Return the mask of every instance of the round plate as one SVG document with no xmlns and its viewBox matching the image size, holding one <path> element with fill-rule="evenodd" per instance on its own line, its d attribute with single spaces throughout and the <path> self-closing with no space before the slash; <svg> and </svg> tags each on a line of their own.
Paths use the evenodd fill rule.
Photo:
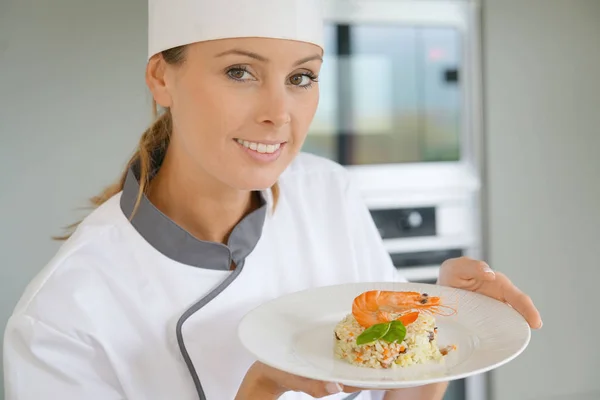
<svg viewBox="0 0 600 400">
<path fill-rule="evenodd" d="M 244 347 L 260 361 L 269 366 L 295 375 L 367 389 L 392 389 L 460 379 L 496 368 L 517 357 L 528 345 L 531 335 L 530 328 L 522 316 L 510 306 L 488 297 L 471 292 L 437 285 L 410 283 L 389 282 L 350 284 L 322 287 L 289 294 L 266 303 L 249 312 L 242 320 L 237 333 Z M 452 305 L 458 312 L 450 317 L 435 316 L 438 329 L 438 346 L 443 347 L 454 343 L 458 348 L 447 355 L 442 363 L 432 363 L 392 369 L 376 369 L 354 366 L 336 358 L 333 352 L 334 326 L 351 312 L 351 305 L 356 296 L 368 290 L 385 290 L 426 292 L 431 296 L 441 296 L 444 303 Z"/>
</svg>

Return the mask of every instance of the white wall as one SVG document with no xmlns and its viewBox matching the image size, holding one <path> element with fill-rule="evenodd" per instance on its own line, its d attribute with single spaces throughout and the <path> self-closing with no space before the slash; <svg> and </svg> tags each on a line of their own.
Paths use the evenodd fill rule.
<svg viewBox="0 0 600 400">
<path fill-rule="evenodd" d="M 27 0 L 0 0 L 0 255 L 0 328 L 3 334 L 6 320 L 28 281 L 48 260 L 56 250 L 58 244 L 50 240 L 51 235 L 61 233 L 61 227 L 73 222 L 83 214 L 75 209 L 87 205 L 86 200 L 118 176 L 144 128 L 151 118 L 151 104 L 144 82 L 147 19 L 146 0 L 110 1 L 55 0 L 51 2 Z"/>
<path fill-rule="evenodd" d="M 488 158 L 490 261 L 498 269 L 506 272 L 533 297 L 541 310 L 544 322 L 543 331 L 534 332 L 530 346 L 521 357 L 492 374 L 493 400 L 583 400 L 600 399 L 600 352 L 597 289 L 600 273 L 600 0 L 485 0 L 484 4 L 487 126 L 487 153 Z"/>
</svg>

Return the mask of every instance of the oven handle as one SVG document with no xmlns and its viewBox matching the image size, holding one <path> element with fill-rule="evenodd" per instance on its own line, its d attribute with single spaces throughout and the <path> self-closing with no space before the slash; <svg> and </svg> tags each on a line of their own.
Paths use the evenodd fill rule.
<svg viewBox="0 0 600 400">
<path fill-rule="evenodd" d="M 434 250 L 415 252 L 407 252 L 389 253 L 394 265 L 398 271 L 398 276 L 412 282 L 431 283 L 435 283 L 438 277 L 440 265 L 447 259 L 461 257 L 464 253 L 464 249 L 443 249 L 439 250 Z"/>
<path fill-rule="evenodd" d="M 432 265 L 430 266 L 422 266 L 406 268 L 397 268 L 397 275 L 399 279 L 405 279 L 410 282 L 423 283 L 427 283 L 436 284 L 439 272 L 439 265 Z"/>
</svg>

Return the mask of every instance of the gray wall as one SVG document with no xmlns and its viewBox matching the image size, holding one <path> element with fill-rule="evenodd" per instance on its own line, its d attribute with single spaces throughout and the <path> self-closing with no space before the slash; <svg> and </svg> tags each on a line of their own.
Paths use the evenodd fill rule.
<svg viewBox="0 0 600 400">
<path fill-rule="evenodd" d="M 118 176 L 145 126 L 151 119 L 151 102 L 144 83 L 147 13 L 145 0 L 122 1 L 58 0 L 47 2 L 28 0 L 0 0 L 0 255 L 0 329 L 4 332 L 5 322 L 26 284 L 56 251 L 58 244 L 50 240 L 51 235 L 62 233 L 61 228 L 85 214 L 77 208 L 88 205 L 86 200 Z"/>
<path fill-rule="evenodd" d="M 600 225 L 600 74 L 600 0 L 488 0 L 484 3 L 487 122 L 487 154 L 488 158 L 490 261 L 496 268 L 506 272 L 534 298 L 543 314 L 544 326 L 542 331 L 534 333 L 530 346 L 521 357 L 492 374 L 494 400 L 600 399 L 600 348 L 598 344 L 598 301 L 595 297 L 600 279 L 599 251 Z"/>
</svg>

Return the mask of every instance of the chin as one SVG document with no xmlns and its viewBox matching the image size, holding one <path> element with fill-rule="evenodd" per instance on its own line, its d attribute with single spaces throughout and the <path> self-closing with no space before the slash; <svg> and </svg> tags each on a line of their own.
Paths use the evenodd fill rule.
<svg viewBox="0 0 600 400">
<path fill-rule="evenodd" d="M 232 171 L 232 174 L 225 178 L 223 175 L 221 180 L 229 186 L 238 190 L 247 191 L 255 191 L 269 189 L 276 183 L 281 175 L 278 168 L 259 169 L 255 168 L 245 168 L 236 172 Z"/>
<path fill-rule="evenodd" d="M 290 159 L 289 154 L 281 154 L 283 155 L 273 162 L 258 165 L 254 162 L 249 162 L 245 160 L 238 163 L 232 163 L 228 165 L 226 170 L 216 171 L 220 176 L 220 180 L 224 182 L 229 186 L 238 190 L 249 191 L 256 191 L 269 189 L 277 183 L 281 176 L 292 160 Z"/>
<path fill-rule="evenodd" d="M 241 165 L 229 170 L 229 185 L 240 190 L 252 191 L 265 190 L 270 188 L 277 183 L 285 169 L 289 163 L 286 158 L 282 158 L 269 165 L 254 166 Z"/>
<path fill-rule="evenodd" d="M 259 191 L 269 189 L 276 184 L 278 179 L 277 178 L 273 179 L 254 179 L 242 182 L 238 182 L 238 184 L 234 186 L 240 190 L 255 191 Z"/>
</svg>

